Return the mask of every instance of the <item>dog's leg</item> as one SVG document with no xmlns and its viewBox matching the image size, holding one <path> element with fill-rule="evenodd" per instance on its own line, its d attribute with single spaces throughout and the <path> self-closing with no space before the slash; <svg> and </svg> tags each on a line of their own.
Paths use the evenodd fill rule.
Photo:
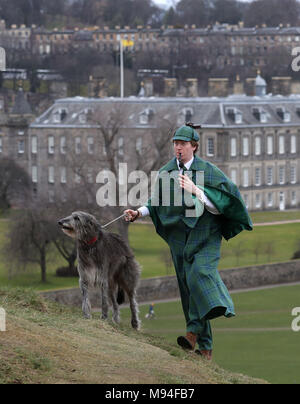
<svg viewBox="0 0 300 404">
<path fill-rule="evenodd" d="M 117 292 L 116 288 L 113 288 L 110 284 L 109 291 L 109 296 L 111 300 L 113 309 L 113 314 L 112 319 L 114 323 L 119 324 L 120 322 L 120 317 L 119 306 L 117 302 L 116 296 Z"/>
<path fill-rule="evenodd" d="M 91 317 L 91 305 L 89 300 L 88 291 L 88 286 L 81 278 L 79 281 L 79 284 L 82 295 L 83 300 L 82 301 L 82 308 L 83 314 L 85 318 L 90 319 Z"/>
<path fill-rule="evenodd" d="M 104 280 L 102 284 L 101 290 L 102 308 L 102 312 L 101 319 L 106 320 L 108 317 L 108 307 L 109 309 L 108 302 L 108 284 L 107 280 Z"/>
<path fill-rule="evenodd" d="M 136 295 L 135 291 L 129 291 L 128 294 L 130 304 L 131 314 L 131 324 L 134 329 L 138 330 L 140 327 L 140 322 L 138 314 L 139 312 L 138 305 L 136 301 Z"/>
</svg>

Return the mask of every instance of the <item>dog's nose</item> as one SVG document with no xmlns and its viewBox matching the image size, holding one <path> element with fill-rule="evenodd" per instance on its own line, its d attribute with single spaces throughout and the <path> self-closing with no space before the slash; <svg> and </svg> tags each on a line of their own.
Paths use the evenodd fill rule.
<svg viewBox="0 0 300 404">
<path fill-rule="evenodd" d="M 58 225 L 62 226 L 63 225 L 63 221 L 61 219 L 59 222 L 58 220 Z"/>
</svg>

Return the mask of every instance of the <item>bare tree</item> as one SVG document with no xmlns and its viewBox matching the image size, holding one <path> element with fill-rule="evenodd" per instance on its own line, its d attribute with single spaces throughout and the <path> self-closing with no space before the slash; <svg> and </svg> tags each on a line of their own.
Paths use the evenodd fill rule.
<svg viewBox="0 0 300 404">
<path fill-rule="evenodd" d="M 21 268 L 26 269 L 27 265 L 31 263 L 35 263 L 39 265 L 41 272 L 41 280 L 44 284 L 46 281 L 46 277 L 47 263 L 52 245 L 49 230 L 51 228 L 49 218 L 49 211 L 45 203 L 41 203 L 37 206 L 32 206 L 22 210 L 23 211 L 14 214 L 10 222 L 9 237 L 3 251 L 6 259 L 18 272 Z"/>
<path fill-rule="evenodd" d="M 98 138 L 101 139 L 105 151 L 105 155 L 101 164 L 103 168 L 110 170 L 114 175 L 116 179 L 116 206 L 110 206 L 106 211 L 106 220 L 120 216 L 127 207 L 118 205 L 118 202 L 122 196 L 121 185 L 119 175 L 119 163 L 127 163 L 130 171 L 143 171 L 149 180 L 153 171 L 158 170 L 161 166 L 167 162 L 170 156 L 170 139 L 174 125 L 174 118 L 167 110 L 162 114 L 156 114 L 156 111 L 147 110 L 148 119 L 155 128 L 150 139 L 142 138 L 142 145 L 138 146 L 137 139 L 130 132 L 130 117 L 136 119 L 136 114 L 134 110 L 120 102 L 116 102 L 114 108 L 102 106 L 96 112 L 94 110 L 93 121 L 98 127 Z M 117 223 L 119 233 L 128 241 L 128 223 L 120 219 Z M 128 195 L 136 184 L 128 183 L 126 188 Z"/>
<path fill-rule="evenodd" d="M 12 160 L 8 158 L 1 158 L 0 163 L 0 210 L 6 210 L 10 208 L 14 202 L 22 200 L 21 201 L 25 202 L 30 196 L 30 180 L 28 174 L 19 166 Z"/>
</svg>

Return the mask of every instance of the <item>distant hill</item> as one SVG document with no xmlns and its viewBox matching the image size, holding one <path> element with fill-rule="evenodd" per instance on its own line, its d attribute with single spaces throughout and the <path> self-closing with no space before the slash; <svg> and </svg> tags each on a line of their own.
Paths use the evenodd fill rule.
<svg viewBox="0 0 300 404">
<path fill-rule="evenodd" d="M 0 384 L 62 383 L 70 384 L 93 383 L 104 384 L 121 383 L 128 384 L 159 383 L 232 384 L 256 384 L 265 382 L 242 375 L 229 372 L 220 368 L 214 364 L 209 364 L 194 354 L 184 352 L 178 347 L 171 345 L 162 339 L 132 330 L 127 323 L 117 327 L 109 322 L 103 322 L 96 318 L 89 320 L 82 319 L 80 310 L 70 308 L 46 301 L 37 293 L 20 289 L 0 289 L 0 307 L 5 307 L 7 314 L 7 332 L 0 332 Z"/>
</svg>

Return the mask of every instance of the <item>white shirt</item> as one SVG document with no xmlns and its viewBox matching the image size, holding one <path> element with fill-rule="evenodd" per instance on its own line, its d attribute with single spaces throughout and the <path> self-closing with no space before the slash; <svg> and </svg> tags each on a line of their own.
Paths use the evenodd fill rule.
<svg viewBox="0 0 300 404">
<path fill-rule="evenodd" d="M 204 207 L 211 213 L 215 215 L 220 215 L 220 213 L 213 203 L 207 198 L 203 191 L 204 190 L 200 190 L 200 197 L 199 199 L 204 202 Z M 144 217 L 150 215 L 149 209 L 145 206 L 138 208 L 138 210 L 143 218 Z M 192 159 L 185 164 L 183 165 L 185 166 L 187 170 L 189 170 L 193 162 L 194 158 L 194 156 Z M 183 171 L 183 169 L 181 169 L 180 170 L 178 158 L 177 160 L 177 165 L 179 170 L 181 175 Z"/>
</svg>

